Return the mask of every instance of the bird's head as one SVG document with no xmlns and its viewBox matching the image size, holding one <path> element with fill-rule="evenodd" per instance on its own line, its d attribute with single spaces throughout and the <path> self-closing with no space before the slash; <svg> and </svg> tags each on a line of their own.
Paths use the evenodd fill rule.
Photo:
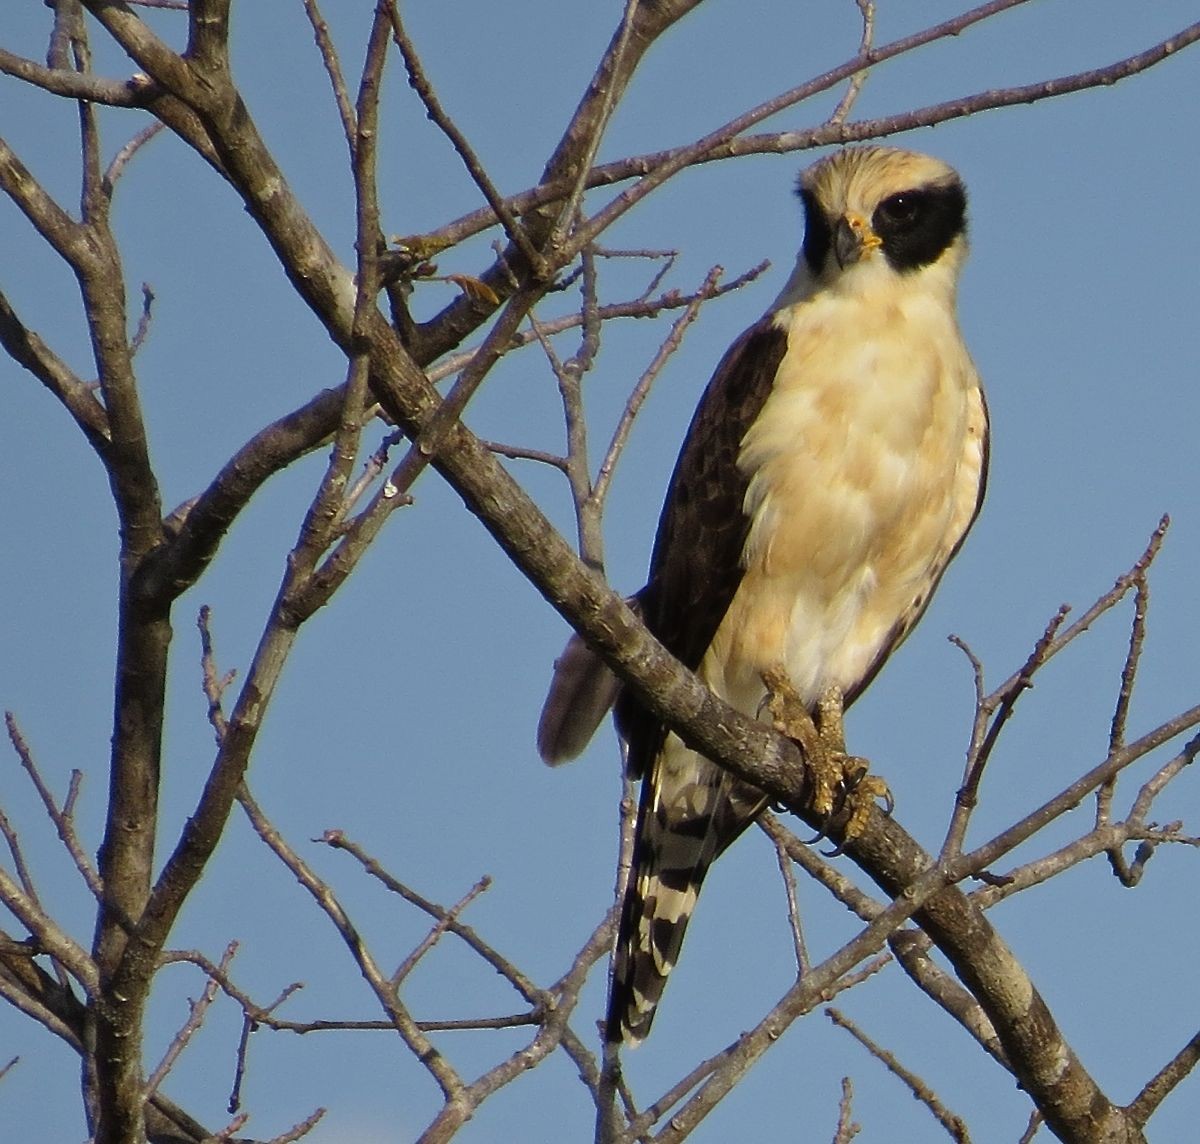
<svg viewBox="0 0 1200 1144">
<path fill-rule="evenodd" d="M 893 148 L 871 146 L 846 148 L 810 166 L 800 176 L 798 190 L 805 212 L 805 233 L 799 270 L 809 290 L 918 276 L 942 279 L 951 290 L 966 252 L 966 193 L 958 174 L 944 162 L 925 155 Z"/>
</svg>

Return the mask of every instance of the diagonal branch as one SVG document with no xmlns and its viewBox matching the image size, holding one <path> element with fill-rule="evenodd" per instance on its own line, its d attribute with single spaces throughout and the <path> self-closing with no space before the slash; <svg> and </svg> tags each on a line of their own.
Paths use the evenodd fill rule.
<svg viewBox="0 0 1200 1144">
<path fill-rule="evenodd" d="M 390 985 L 387 975 L 378 964 L 352 921 L 331 889 L 292 848 L 264 814 L 247 789 L 242 788 L 239 799 L 256 832 L 284 864 L 334 925 L 384 1012 L 415 1057 L 422 1062 L 441 1090 L 448 1104 L 461 1100 L 465 1085 L 458 1073 L 418 1027 Z"/>
<path fill-rule="evenodd" d="M 655 712 L 691 744 L 774 796 L 797 805 L 806 786 L 796 749 L 754 722 L 734 715 L 646 635 L 629 609 L 580 563 L 484 447 L 461 424 L 452 424 L 439 436 L 432 460 L 527 576 L 574 623 Z M 944 890 L 922 907 L 921 918 L 984 1002 L 1024 1083 L 1061 1137 L 1076 1140 L 1103 1139 L 1116 1112 L 1067 1049 L 1045 1008 L 986 924 L 957 891 Z M 225 91 L 216 97 L 191 85 L 188 76 L 130 23 L 124 9 L 88 0 L 100 20 L 137 53 L 151 75 L 200 106 L 229 175 L 271 241 L 291 279 L 340 344 L 347 346 L 350 332 L 347 279 L 296 204 L 249 121 Z M 414 440 L 427 430 L 441 402 L 382 316 L 374 316 L 364 333 L 370 344 L 372 390 L 390 414 Z M 899 894 L 929 870 L 929 859 L 893 824 L 873 822 L 867 836 L 850 850 L 892 894 Z M 146 935 L 153 942 L 171 922 L 170 910 L 147 926 Z M 456 336 L 452 322 L 441 327 L 446 337 Z"/>
<path fill-rule="evenodd" d="M 123 107 L 140 106 L 142 102 L 138 94 L 137 86 L 127 81 L 107 79 L 90 74 L 84 74 L 67 67 L 48 67 L 0 47 L 0 72 L 24 81 L 49 93 L 71 99 L 80 99 L 108 106 Z"/>
<path fill-rule="evenodd" d="M 623 16 L 562 136 L 543 168 L 542 183 L 562 182 L 562 192 L 554 198 L 568 197 L 577 185 L 581 170 L 586 171 L 585 155 L 608 113 L 605 108 L 620 102 L 646 51 L 670 28 L 697 6 L 702 0 L 659 0 L 637 6 L 628 30 Z M 452 303 L 430 321 L 419 326 L 413 340 L 414 355 L 422 362 L 433 360 L 460 343 L 483 320 L 476 303 L 465 296 Z M 558 217 L 554 211 L 536 211 L 522 220 L 531 244 L 538 248 L 547 238 Z M 501 297 L 511 292 L 506 269 L 513 260 L 511 251 L 507 251 L 479 278 Z M 549 252 L 551 270 L 568 264 L 572 258 L 560 249 Z M 488 208 L 489 227 L 497 216 Z"/>
<path fill-rule="evenodd" d="M 235 519 L 266 481 L 326 441 L 336 428 L 345 399 L 345 385 L 322 391 L 302 406 L 260 430 L 233 455 L 203 492 L 174 511 L 168 521 L 169 539 L 143 562 L 135 584 L 139 598 L 145 601 L 177 597 L 199 579 Z"/>
<path fill-rule="evenodd" d="M 69 366 L 48 347 L 39 335 L 24 325 L 6 297 L 0 292 L 0 343 L 13 359 L 36 377 L 66 408 L 94 449 L 102 454 L 110 442 L 107 414 L 88 385 L 71 370 Z"/>
<path fill-rule="evenodd" d="M 913 1097 L 925 1106 L 937 1121 L 958 1144 L 970 1144 L 970 1136 L 962 1118 L 948 1110 L 937 1096 L 919 1076 L 904 1066 L 894 1054 L 880 1046 L 855 1023 L 838 1010 L 831 1007 L 824 1012 L 836 1026 L 843 1028 L 873 1056 L 908 1087 Z"/>
<path fill-rule="evenodd" d="M 1140 1127 L 1146 1124 L 1162 1102 L 1194 1069 L 1200 1061 L 1200 1033 L 1197 1033 L 1143 1088 L 1138 1095 L 1127 1107 L 1129 1118 Z"/>
<path fill-rule="evenodd" d="M 970 115 L 982 110 L 1024 104 L 1116 82 L 1156 64 L 1200 38 L 1200 21 L 1147 49 L 1106 66 L 1031 84 L 986 92 L 881 119 L 847 124 L 833 123 L 804 132 L 786 132 L 758 141 L 774 143 L 769 149 L 791 150 L 828 144 L 861 141 Z M 910 37 L 868 52 L 865 58 L 849 62 L 742 115 L 694 143 L 669 153 L 633 186 L 619 195 L 576 232 L 573 247 L 579 249 L 678 171 L 706 157 L 715 150 L 728 147 L 728 156 L 749 153 L 738 138 L 750 127 L 854 75 L 866 63 L 872 66 L 945 36 L 960 34 L 967 26 L 1026 0 L 999 0 Z"/>
<path fill-rule="evenodd" d="M 509 239 L 539 278 L 548 272 L 542 256 L 534 247 L 524 229 L 510 213 L 465 135 L 443 108 L 424 69 L 415 47 L 404 26 L 396 0 L 387 0 L 387 10 L 391 23 L 393 39 L 403 59 L 410 85 L 421 101 L 429 118 L 448 138 L 478 188 L 488 203 Z"/>
<path fill-rule="evenodd" d="M 753 154 L 782 154 L 881 138 L 1004 107 L 1031 103 L 1099 86 L 1109 86 L 1155 66 L 1200 39 L 1200 22 L 1186 27 L 1145 50 L 1095 69 L 1030 84 L 975 93 L 903 113 L 847 123 L 827 123 L 814 128 L 747 135 L 730 134 L 730 124 L 705 138 L 712 140 L 717 134 L 724 138 L 701 152 L 695 144 L 636 155 L 592 168 L 587 177 L 588 188 L 613 185 L 658 169 L 664 163 L 686 166 L 705 164 Z M 748 114 L 754 115 L 769 107 L 755 122 L 844 81 L 865 65 L 857 57 Z M 465 215 L 426 236 L 452 246 L 495 225 L 495 216 L 486 208 Z M 547 181 L 509 198 L 510 210 L 519 215 L 565 197 L 571 185 L 563 180 Z M 875 64 L 918 47 L 929 41 L 910 38 L 872 51 L 868 63 Z M 953 35 L 957 32 L 939 24 L 940 35 Z"/>
</svg>

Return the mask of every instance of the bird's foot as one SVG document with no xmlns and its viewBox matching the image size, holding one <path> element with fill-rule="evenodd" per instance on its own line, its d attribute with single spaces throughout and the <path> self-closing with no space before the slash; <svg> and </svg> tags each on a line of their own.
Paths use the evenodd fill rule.
<svg viewBox="0 0 1200 1144">
<path fill-rule="evenodd" d="M 761 673 L 768 693 L 767 703 L 775 729 L 797 743 L 803 754 L 813 782 L 812 807 L 825 822 L 841 812 L 847 815 L 841 832 L 845 841 L 852 840 L 864 831 L 872 806 L 882 798 L 890 814 L 894 800 L 884 779 L 869 774 L 869 764 L 866 759 L 848 754 L 845 748 L 842 695 L 839 689 L 831 688 L 820 698 L 815 717 L 803 702 L 782 667 L 777 665 Z"/>
</svg>

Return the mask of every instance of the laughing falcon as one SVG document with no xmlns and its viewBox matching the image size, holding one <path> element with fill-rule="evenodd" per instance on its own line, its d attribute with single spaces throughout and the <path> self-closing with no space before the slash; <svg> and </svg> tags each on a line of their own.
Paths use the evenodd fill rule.
<svg viewBox="0 0 1200 1144">
<path fill-rule="evenodd" d="M 663 508 L 646 587 L 633 600 L 651 632 L 720 697 L 750 717 L 766 717 L 764 673 L 780 671 L 811 710 L 830 693 L 852 703 L 915 625 L 980 508 L 989 454 L 985 398 L 956 321 L 956 286 L 966 252 L 966 194 L 956 171 L 937 159 L 897 149 L 869 146 L 844 149 L 806 169 L 798 180 L 806 231 L 795 271 L 770 311 L 733 344 L 707 387 L 687 433 Z M 619 927 L 607 1023 L 609 1041 L 639 1043 L 647 1033 L 709 866 L 765 807 L 764 795 L 691 750 L 627 692 L 577 636 L 559 660 L 537 735 L 542 757 L 555 764 L 580 752 L 614 700 L 631 776 L 643 779 L 632 867 Z"/>
</svg>

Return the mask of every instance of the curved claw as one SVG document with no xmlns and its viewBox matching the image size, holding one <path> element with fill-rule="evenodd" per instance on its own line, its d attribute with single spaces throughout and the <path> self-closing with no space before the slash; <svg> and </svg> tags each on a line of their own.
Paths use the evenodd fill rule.
<svg viewBox="0 0 1200 1144">
<path fill-rule="evenodd" d="M 811 846 L 829 837 L 829 827 L 836 812 L 832 811 L 822 817 L 822 824 L 816 835 L 809 839 L 801 839 L 805 845 Z"/>
</svg>

